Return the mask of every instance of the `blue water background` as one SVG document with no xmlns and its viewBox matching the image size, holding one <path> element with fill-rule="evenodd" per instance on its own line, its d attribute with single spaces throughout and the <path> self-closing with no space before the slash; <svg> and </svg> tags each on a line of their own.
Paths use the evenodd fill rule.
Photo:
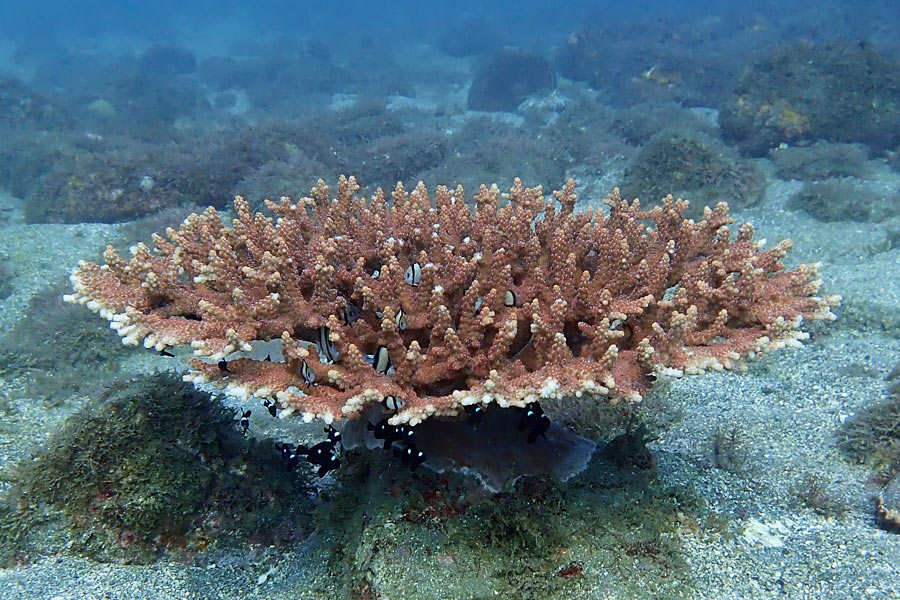
<svg viewBox="0 0 900 600">
<path fill-rule="evenodd" d="M 671 22 L 674 31 L 712 19 L 729 21 L 735 34 L 747 29 L 748 23 L 765 21 L 770 32 L 767 38 L 820 40 L 841 36 L 866 39 L 892 46 L 900 23 L 900 6 L 895 2 L 784 2 L 663 2 L 635 1 L 624 3 L 602 2 L 433 2 L 294 2 L 283 0 L 254 3 L 230 1 L 152 2 L 81 1 L 77 2 L 0 2 L 0 29 L 7 42 L 21 47 L 20 61 L 30 52 L 48 57 L 76 41 L 130 38 L 137 44 L 166 42 L 197 43 L 197 35 L 217 35 L 236 41 L 264 41 L 279 37 L 321 40 L 337 51 L 371 45 L 383 50 L 402 51 L 412 42 L 435 40 L 451 26 L 467 16 L 482 19 L 507 34 L 509 43 L 524 47 L 538 48 L 554 45 L 562 35 L 591 23 L 612 28 L 631 26 L 636 23 Z M 729 53 L 728 35 L 721 35 L 719 52 Z"/>
</svg>

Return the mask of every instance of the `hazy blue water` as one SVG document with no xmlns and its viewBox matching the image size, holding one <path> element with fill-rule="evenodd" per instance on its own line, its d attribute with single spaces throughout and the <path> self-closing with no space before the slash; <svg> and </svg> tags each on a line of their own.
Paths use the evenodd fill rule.
<svg viewBox="0 0 900 600">
<path fill-rule="evenodd" d="M 896 2 L 661 2 L 637 1 L 622 3 L 574 1 L 564 2 L 481 2 L 466 0 L 455 2 L 295 2 L 280 0 L 256 3 L 206 0 L 190 2 L 117 2 L 84 0 L 77 2 L 35 2 L 7 1 L 0 4 L 0 31 L 16 44 L 64 43 L 74 38 L 124 36 L 152 42 L 180 39 L 186 42 L 194 31 L 217 31 L 259 39 L 274 35 L 309 36 L 340 46 L 355 36 L 371 36 L 384 48 L 401 48 L 407 40 L 430 39 L 463 16 L 473 15 L 509 28 L 517 45 L 536 46 L 585 22 L 598 22 L 613 28 L 637 22 L 651 23 L 660 19 L 683 24 L 711 18 L 731 19 L 737 29 L 747 19 L 764 18 L 784 34 L 797 33 L 812 38 L 839 35 L 873 38 L 888 43 L 900 22 L 900 8 Z M 721 52 L 728 52 L 727 43 L 722 43 Z"/>
</svg>

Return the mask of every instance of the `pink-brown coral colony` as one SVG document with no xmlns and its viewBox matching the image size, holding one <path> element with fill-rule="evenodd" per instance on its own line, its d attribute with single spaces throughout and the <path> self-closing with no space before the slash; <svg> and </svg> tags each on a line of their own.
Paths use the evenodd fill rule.
<svg viewBox="0 0 900 600">
<path fill-rule="evenodd" d="M 251 213 L 244 199 L 235 198 L 236 217 L 229 228 L 212 207 L 153 240 L 154 249 L 139 243 L 128 261 L 108 246 L 104 266 L 81 262 L 71 276 L 74 293 L 66 298 L 102 313 L 127 343 L 162 348 L 191 344 L 195 354 L 188 379 L 213 382 L 234 394 L 273 398 L 282 413 L 330 421 L 359 414 L 368 405 L 390 396 L 402 407 L 391 421 L 415 424 L 431 416 L 455 416 L 472 403 L 518 406 L 543 398 L 592 395 L 600 401 L 638 401 L 647 391 L 655 375 L 737 367 L 742 359 L 805 339 L 798 327 L 804 319 L 831 319 L 838 297 L 817 297 L 816 265 L 787 270 L 780 262 L 790 248 L 788 240 L 764 251 L 746 223 L 732 240 L 727 204 L 706 210 L 700 223 L 682 218 L 687 203 L 670 197 L 647 211 L 613 193 L 607 202 L 609 213 L 574 210 L 576 197 L 572 180 L 550 198 L 516 180 L 508 195 L 482 185 L 472 211 L 461 188 L 438 187 L 432 198 L 422 182 L 411 192 L 399 184 L 388 199 L 380 190 L 366 201 L 353 177 L 340 179 L 335 198 L 321 180 L 307 198 L 266 203 L 276 218 Z"/>
</svg>

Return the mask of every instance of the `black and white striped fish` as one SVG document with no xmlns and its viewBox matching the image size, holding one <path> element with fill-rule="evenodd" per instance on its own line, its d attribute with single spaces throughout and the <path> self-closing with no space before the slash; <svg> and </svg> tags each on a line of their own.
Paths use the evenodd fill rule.
<svg viewBox="0 0 900 600">
<path fill-rule="evenodd" d="M 249 419 L 251 415 L 251 410 L 249 409 L 245 411 L 241 409 L 240 425 L 242 429 L 243 433 L 247 434 L 249 427 Z"/>
<path fill-rule="evenodd" d="M 300 374 L 304 381 L 307 385 L 311 385 L 315 383 L 316 378 L 315 373 L 308 365 L 304 359 L 301 362 Z"/>
<path fill-rule="evenodd" d="M 340 355 L 330 338 L 330 331 L 328 327 L 323 326 L 318 329 L 318 337 L 317 346 L 320 356 L 333 363 L 337 361 Z"/>
<path fill-rule="evenodd" d="M 401 307 L 396 314 L 394 318 L 396 325 L 401 332 L 407 328 L 407 321 L 402 309 Z M 379 319 L 383 319 L 385 314 L 381 311 L 374 311 L 375 316 Z"/>
<path fill-rule="evenodd" d="M 403 399 L 393 395 L 385 396 L 382 402 L 384 407 L 388 410 L 396 413 L 398 411 L 406 405 L 405 401 Z"/>
<path fill-rule="evenodd" d="M 346 325 L 350 325 L 354 322 L 359 319 L 359 309 L 352 301 L 347 301 L 345 305 L 340 309 L 339 316 Z"/>
<path fill-rule="evenodd" d="M 400 308 L 397 313 L 395 317 L 395 322 L 399 330 L 402 331 L 407 328 L 407 320 L 405 316 L 402 308 Z"/>
<path fill-rule="evenodd" d="M 272 417 L 277 417 L 277 407 L 273 400 L 268 399 L 264 399 L 262 404 L 267 410 Z"/>
<path fill-rule="evenodd" d="M 379 346 L 375 353 L 372 356 L 372 364 L 377 373 L 387 374 L 392 367 L 390 356 L 388 350 L 385 346 Z"/>
<path fill-rule="evenodd" d="M 420 284 L 422 271 L 421 266 L 418 262 L 414 262 L 406 269 L 405 274 L 405 279 L 406 283 L 412 286 L 417 286 Z"/>
</svg>

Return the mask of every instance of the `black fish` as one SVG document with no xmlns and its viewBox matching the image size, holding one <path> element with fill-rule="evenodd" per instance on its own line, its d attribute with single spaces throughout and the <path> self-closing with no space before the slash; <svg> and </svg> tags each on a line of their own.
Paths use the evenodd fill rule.
<svg viewBox="0 0 900 600">
<path fill-rule="evenodd" d="M 341 433 L 337 430 L 331 425 L 330 425 L 324 429 L 324 430 L 327 435 L 327 441 L 333 445 L 340 444 L 342 437 Z"/>
<path fill-rule="evenodd" d="M 322 477 L 332 470 L 337 469 L 340 465 L 340 461 L 337 456 L 334 444 L 331 441 L 327 440 L 314 445 L 311 449 L 303 445 L 298 445 L 296 455 L 305 455 L 309 463 L 320 466 L 317 472 L 318 477 Z"/>
<path fill-rule="evenodd" d="M 399 427 L 387 423 L 390 419 L 386 417 L 374 425 L 370 421 L 366 427 L 369 431 L 373 431 L 373 438 L 380 440 L 384 440 L 384 449 L 388 450 L 394 442 L 400 439 Z"/>
<path fill-rule="evenodd" d="M 276 406 L 274 402 L 268 399 L 263 401 L 263 405 L 267 410 L 272 417 L 277 417 L 277 410 Z"/>
<path fill-rule="evenodd" d="M 473 426 L 480 424 L 483 420 L 485 411 L 483 406 L 480 404 L 472 404 L 464 407 L 465 412 L 469 415 L 467 422 L 468 425 Z"/>
<path fill-rule="evenodd" d="M 546 436 L 546 432 L 549 428 L 551 422 L 549 418 L 544 412 L 538 402 L 531 402 L 525 406 L 525 413 L 519 428 L 521 430 L 527 427 L 529 430 L 527 441 L 528 445 L 534 443 L 540 435 Z"/>
<path fill-rule="evenodd" d="M 278 451 L 288 470 L 292 470 L 296 463 L 298 453 L 288 444 L 275 442 L 275 447 Z"/>
<path fill-rule="evenodd" d="M 395 457 L 400 459 L 405 464 L 410 467 L 413 472 L 427 459 L 424 453 L 416 448 L 415 445 L 410 445 L 401 450 L 402 449 L 395 448 L 393 453 Z"/>
<path fill-rule="evenodd" d="M 274 445 L 279 454 L 283 459 L 287 457 L 291 451 L 289 445 L 279 442 L 275 442 Z"/>
<path fill-rule="evenodd" d="M 398 442 L 399 441 L 409 446 L 415 445 L 416 440 L 414 428 L 406 424 L 404 424 L 397 427 Z"/>
</svg>

